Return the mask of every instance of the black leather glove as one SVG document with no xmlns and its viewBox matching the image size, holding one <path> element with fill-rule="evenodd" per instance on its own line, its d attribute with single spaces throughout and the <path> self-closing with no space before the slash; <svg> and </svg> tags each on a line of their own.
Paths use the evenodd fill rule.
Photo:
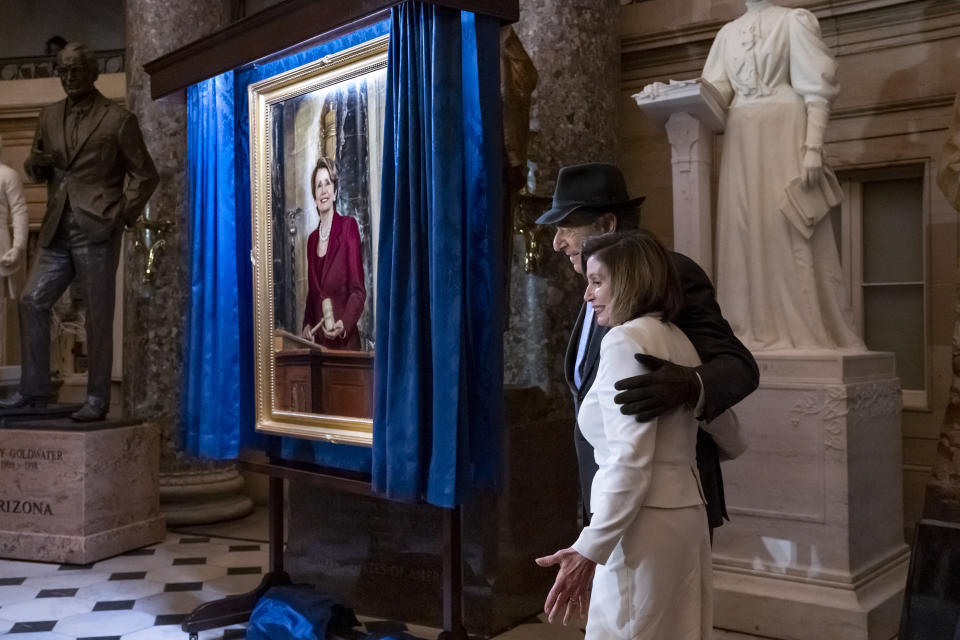
<svg viewBox="0 0 960 640">
<path fill-rule="evenodd" d="M 701 386 L 694 368 L 682 366 L 645 354 L 635 354 L 636 360 L 651 371 L 646 374 L 623 379 L 616 382 L 615 388 L 621 391 L 614 399 L 623 414 L 636 416 L 638 422 L 647 422 L 668 411 L 683 405 L 693 410 L 698 400 Z"/>
</svg>

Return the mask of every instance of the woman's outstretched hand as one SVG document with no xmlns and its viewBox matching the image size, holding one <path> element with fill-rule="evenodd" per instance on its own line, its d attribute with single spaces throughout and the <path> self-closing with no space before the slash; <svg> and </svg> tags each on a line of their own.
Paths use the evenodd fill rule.
<svg viewBox="0 0 960 640">
<path fill-rule="evenodd" d="M 559 565 L 560 569 L 545 602 L 544 610 L 550 623 L 563 612 L 562 623 L 567 626 L 575 613 L 586 620 L 596 563 L 571 548 L 567 548 L 558 551 L 552 555 L 535 559 L 536 563 L 542 567 Z"/>
</svg>

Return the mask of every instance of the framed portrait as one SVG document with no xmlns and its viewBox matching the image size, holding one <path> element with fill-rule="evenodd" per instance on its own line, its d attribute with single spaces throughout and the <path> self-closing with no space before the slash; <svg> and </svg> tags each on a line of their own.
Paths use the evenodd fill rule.
<svg viewBox="0 0 960 640">
<path fill-rule="evenodd" d="M 388 34 L 249 86 L 253 223 L 253 245 L 257 429 L 266 433 L 355 444 L 372 443 L 373 367 L 375 332 L 376 261 L 380 203 L 381 145 L 385 104 Z"/>
</svg>

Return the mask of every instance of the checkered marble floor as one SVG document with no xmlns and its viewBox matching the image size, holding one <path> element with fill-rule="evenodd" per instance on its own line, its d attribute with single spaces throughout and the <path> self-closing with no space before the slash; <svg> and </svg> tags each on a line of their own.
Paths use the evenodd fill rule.
<svg viewBox="0 0 960 640">
<path fill-rule="evenodd" d="M 259 584 L 268 564 L 268 544 L 261 542 L 170 532 L 162 543 L 88 565 L 68 565 L 0 560 L 0 635 L 11 640 L 186 640 L 187 635 L 179 629 L 185 616 L 203 602 L 249 591 Z M 583 629 L 546 623 L 541 615 L 498 636 L 493 640 L 583 640 Z M 375 638 L 399 631 L 430 640 L 437 637 L 441 630 L 391 621 L 379 620 L 358 615 L 365 631 Z M 200 632 L 200 640 L 237 640 L 245 637 L 244 625 Z M 716 630 L 714 640 L 745 640 L 749 637 Z"/>
<path fill-rule="evenodd" d="M 164 542 L 89 565 L 68 565 L 0 560 L 0 634 L 13 640 L 182 640 L 187 637 L 178 627 L 186 615 L 203 602 L 249 591 L 259 583 L 267 565 L 267 545 L 219 538 L 188 536 L 169 533 Z M 228 640 L 245 637 L 243 627 L 207 631 L 200 634 L 202 640 Z"/>
</svg>

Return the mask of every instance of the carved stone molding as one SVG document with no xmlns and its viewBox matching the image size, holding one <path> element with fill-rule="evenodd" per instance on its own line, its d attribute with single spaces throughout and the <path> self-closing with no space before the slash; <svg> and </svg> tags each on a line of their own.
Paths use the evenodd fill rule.
<svg viewBox="0 0 960 640">
<path fill-rule="evenodd" d="M 830 385 L 822 387 L 822 392 L 813 392 L 804 396 L 796 402 L 790 412 L 792 426 L 798 427 L 802 418 L 813 415 L 817 416 L 826 424 L 845 421 L 849 418 L 859 420 L 886 417 L 898 414 L 902 409 L 902 399 L 901 392 L 896 380 L 848 385 Z"/>
<path fill-rule="evenodd" d="M 666 123 L 666 128 L 669 141 L 671 145 L 673 163 L 679 167 L 683 171 L 690 171 L 689 164 L 693 162 L 710 162 L 709 132 L 703 132 L 701 122 L 684 111 L 673 115 Z"/>
</svg>

